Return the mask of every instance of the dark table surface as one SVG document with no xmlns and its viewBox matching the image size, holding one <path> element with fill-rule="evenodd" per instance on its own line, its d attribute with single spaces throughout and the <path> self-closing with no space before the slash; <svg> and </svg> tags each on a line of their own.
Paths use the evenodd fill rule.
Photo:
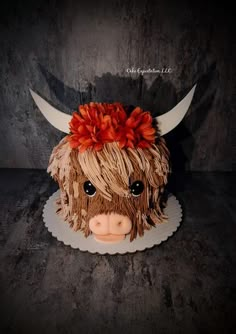
<svg viewBox="0 0 236 334">
<path fill-rule="evenodd" d="M 56 190 L 57 186 L 43 170 L 11 170 L 1 169 L 0 174 L 0 313 L 1 318 L 0 325 L 1 333 L 175 333 L 235 333 L 236 301 L 236 201 L 235 193 L 236 173 L 180 173 L 171 175 L 170 189 L 180 201 L 184 211 L 183 221 L 177 232 L 166 241 L 151 249 L 133 254 L 119 255 L 94 255 L 71 248 L 56 240 L 45 228 L 42 218 L 43 206 L 50 195 Z"/>
</svg>

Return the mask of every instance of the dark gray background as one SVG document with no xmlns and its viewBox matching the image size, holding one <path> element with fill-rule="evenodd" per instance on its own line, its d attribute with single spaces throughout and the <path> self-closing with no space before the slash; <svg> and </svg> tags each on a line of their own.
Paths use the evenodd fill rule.
<svg viewBox="0 0 236 334">
<path fill-rule="evenodd" d="M 106 101 L 116 100 L 129 104 L 138 104 L 151 110 L 154 115 L 160 114 L 172 107 L 198 82 L 197 90 L 191 107 L 183 123 L 166 137 L 172 153 L 174 169 L 198 171 L 230 171 L 235 169 L 235 85 L 235 45 L 233 25 L 235 11 L 224 1 L 219 8 L 214 2 L 198 1 L 190 5 L 183 1 L 111 1 L 75 1 L 13 1 L 7 0 L 0 7 L 0 167 L 11 167 L 0 172 L 0 333 L 58 333 L 109 333 L 212 334 L 235 333 L 236 278 L 235 172 L 173 172 L 170 188 L 180 202 L 184 213 L 182 224 L 174 235 L 157 247 L 133 254 L 115 256 L 84 253 L 65 245 L 49 234 L 42 221 L 42 213 L 46 200 L 58 187 L 44 170 L 9 169 L 13 167 L 30 168 L 46 168 L 51 150 L 63 136 L 44 119 L 30 97 L 28 87 L 32 88 L 53 104 L 70 114 L 77 105 L 91 100 Z M 133 66 L 143 68 L 161 68 L 165 66 L 173 69 L 172 74 L 136 76 L 127 74 L 126 69 Z"/>
<path fill-rule="evenodd" d="M 183 123 L 170 134 L 166 136 L 173 158 L 173 168 L 206 171 L 230 171 L 235 169 L 235 112 L 235 44 L 233 26 L 234 12 L 226 2 L 220 7 L 199 1 L 191 5 L 183 1 L 98 1 L 38 1 L 9 1 L 1 7 L 0 92 L 0 167 L 39 168 L 46 168 L 51 150 L 63 135 L 46 121 L 34 104 L 28 90 L 29 86 L 54 105 L 69 113 L 80 103 L 91 101 L 120 101 L 127 104 L 137 104 L 152 111 L 154 115 L 161 114 L 174 106 L 191 88 L 197 81 L 198 85 L 192 105 Z M 126 73 L 126 69 L 132 67 L 145 69 L 150 68 L 160 69 L 164 67 L 171 68 L 173 73 L 160 75 L 148 74 L 141 76 Z"/>
</svg>

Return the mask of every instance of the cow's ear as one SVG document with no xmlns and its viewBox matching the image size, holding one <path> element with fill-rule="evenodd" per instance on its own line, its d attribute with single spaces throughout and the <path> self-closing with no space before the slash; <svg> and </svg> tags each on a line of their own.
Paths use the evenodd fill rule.
<svg viewBox="0 0 236 334">
<path fill-rule="evenodd" d="M 30 92 L 37 106 L 47 120 L 56 128 L 61 131 L 65 133 L 70 133 L 69 127 L 69 123 L 71 120 L 72 116 L 62 112 L 58 110 L 52 106 L 46 101 L 42 98 L 36 93 L 32 90 L 30 88 Z"/>
<path fill-rule="evenodd" d="M 172 109 L 164 114 L 155 118 L 157 120 L 158 124 L 158 128 L 161 136 L 162 136 L 173 130 L 182 120 L 187 112 L 191 103 L 197 84 L 195 84 L 188 94 Z"/>
</svg>

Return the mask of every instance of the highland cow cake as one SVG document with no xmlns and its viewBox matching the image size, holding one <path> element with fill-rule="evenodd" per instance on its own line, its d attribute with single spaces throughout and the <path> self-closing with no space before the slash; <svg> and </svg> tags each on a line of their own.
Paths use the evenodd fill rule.
<svg viewBox="0 0 236 334">
<path fill-rule="evenodd" d="M 127 236 L 131 242 L 137 237 L 142 237 L 145 231 L 161 223 L 168 223 L 168 217 L 165 216 L 163 211 L 166 201 L 164 193 L 168 178 L 169 169 L 169 153 L 162 135 L 173 129 L 183 118 L 191 102 L 195 90 L 195 86 L 177 106 L 167 113 L 153 119 L 149 111 L 144 111 L 138 107 L 134 108 L 126 107 L 119 103 L 91 103 L 79 106 L 78 112 L 74 112 L 72 117 L 57 110 L 31 90 L 31 93 L 37 105 L 49 122 L 62 131 L 68 133 L 53 150 L 49 162 L 48 171 L 60 187 L 60 196 L 57 201 L 57 213 L 76 232 L 83 232 L 85 237 L 93 234 L 96 241 L 108 243 L 120 242 Z"/>
</svg>

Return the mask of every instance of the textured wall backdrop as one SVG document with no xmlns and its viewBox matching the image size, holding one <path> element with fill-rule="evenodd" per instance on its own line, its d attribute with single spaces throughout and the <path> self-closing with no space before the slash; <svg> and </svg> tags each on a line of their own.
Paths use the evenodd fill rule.
<svg viewBox="0 0 236 334">
<path fill-rule="evenodd" d="M 224 10 L 199 2 L 191 6 L 183 1 L 107 1 L 45 1 L 8 1 L 5 5 L 1 4 L 0 93 L 0 167 L 46 168 L 51 150 L 63 135 L 47 123 L 34 104 L 28 90 L 29 86 L 54 105 L 69 113 L 80 103 L 91 101 L 118 101 L 128 104 L 137 104 L 152 111 L 155 115 L 164 113 L 171 108 L 198 82 L 196 93 L 190 110 L 183 123 L 170 134 L 166 136 L 173 158 L 173 168 L 178 169 L 203 170 L 235 170 L 235 148 L 234 143 L 235 113 L 233 113 L 235 105 L 235 44 L 233 26 L 233 12 L 229 8 Z M 143 75 L 126 72 L 129 68 L 154 69 L 171 68 L 171 73 L 150 73 Z"/>
</svg>

